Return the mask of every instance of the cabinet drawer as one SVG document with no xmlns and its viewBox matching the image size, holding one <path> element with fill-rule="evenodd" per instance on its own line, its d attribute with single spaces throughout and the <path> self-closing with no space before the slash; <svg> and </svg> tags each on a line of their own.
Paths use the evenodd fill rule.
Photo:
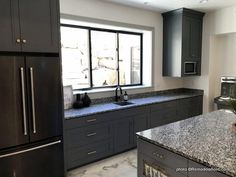
<svg viewBox="0 0 236 177">
<path fill-rule="evenodd" d="M 150 122 L 151 127 L 155 127 L 170 123 L 175 122 L 176 116 L 176 109 L 169 109 L 167 110 L 159 111 L 151 112 L 151 116 L 149 117 L 151 117 Z"/>
<path fill-rule="evenodd" d="M 94 125 L 82 128 L 78 128 L 69 130 L 66 130 L 66 138 L 67 144 L 66 142 L 67 148 L 71 148 L 75 147 L 82 146 L 93 143 L 97 141 L 108 139 L 111 135 L 111 128 L 110 124 L 105 123 L 103 124 Z"/>
<path fill-rule="evenodd" d="M 83 165 L 87 163 L 92 162 L 99 159 L 103 158 L 109 155 L 111 155 L 112 151 L 112 145 L 110 140 L 105 140 L 107 141 L 101 141 L 98 143 L 86 146 L 82 148 L 72 148 L 67 150 L 67 155 L 68 153 L 67 159 L 68 165 L 68 169 L 75 168 L 75 167 Z"/>
<path fill-rule="evenodd" d="M 181 172 L 181 173 L 176 171 L 176 169 L 173 169 L 163 164 L 162 164 L 158 161 L 153 158 L 150 157 L 144 154 L 139 152 L 138 155 L 138 177 L 144 177 L 151 176 L 155 177 L 164 175 L 170 177 L 187 177 L 187 172 Z M 176 163 L 174 162 L 173 162 L 171 163 Z M 158 174 L 159 173 L 160 173 L 162 174 Z"/>
<path fill-rule="evenodd" d="M 170 101 L 166 102 L 157 104 L 151 105 L 151 112 L 156 111 L 162 111 L 166 109 L 175 109 L 177 105 L 177 101 Z"/>
<path fill-rule="evenodd" d="M 202 171 L 202 169 L 207 168 L 207 167 L 193 161 L 189 160 L 189 164 L 188 169 L 189 167 L 188 176 L 191 177 L 228 177 L 228 176 L 223 174 L 219 172 L 213 171 L 209 172 L 211 171 Z"/>
<path fill-rule="evenodd" d="M 152 144 L 147 142 L 140 139 L 138 139 L 138 153 L 140 153 L 144 154 L 144 155 L 154 159 L 156 163 L 157 163 L 161 166 L 164 166 L 171 169 L 175 170 L 178 168 L 186 168 L 187 166 L 187 159 L 181 156 L 171 152 L 165 149 Z"/>
<path fill-rule="evenodd" d="M 96 125 L 94 124 L 105 122 L 111 119 L 113 115 L 105 113 L 101 113 L 101 114 L 92 115 L 83 117 L 76 118 L 65 120 L 65 127 L 67 130 L 70 129 L 74 129 L 74 128 L 87 126 Z"/>
</svg>

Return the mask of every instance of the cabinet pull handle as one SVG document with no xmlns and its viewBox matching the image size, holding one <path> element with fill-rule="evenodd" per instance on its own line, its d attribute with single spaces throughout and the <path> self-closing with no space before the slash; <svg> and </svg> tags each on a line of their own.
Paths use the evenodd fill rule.
<svg viewBox="0 0 236 177">
<path fill-rule="evenodd" d="M 26 115 L 26 107 L 25 92 L 25 87 L 24 72 L 24 68 L 22 67 L 20 68 L 21 78 L 21 88 L 22 86 L 21 90 L 22 92 L 22 96 L 23 112 L 23 119 L 24 133 L 25 137 L 27 134 L 27 122 L 26 118 L 27 120 Z"/>
<path fill-rule="evenodd" d="M 89 155 L 96 154 L 98 152 L 96 151 L 92 151 L 87 153 Z"/>
<path fill-rule="evenodd" d="M 95 136 L 97 133 L 91 133 L 86 135 L 88 136 L 87 137 Z"/>
<path fill-rule="evenodd" d="M 24 44 L 28 43 L 27 42 L 27 40 L 23 39 L 22 42 Z"/>
<path fill-rule="evenodd" d="M 16 39 L 16 43 L 19 43 L 17 44 L 21 43 L 21 40 L 20 39 Z"/>
<path fill-rule="evenodd" d="M 94 122 L 98 119 L 90 119 L 88 120 L 86 121 L 88 122 Z"/>
<path fill-rule="evenodd" d="M 35 106 L 34 91 L 34 80 L 33 69 L 34 68 L 30 67 L 30 74 L 31 88 L 31 96 L 32 108 L 32 112 L 33 126 L 33 133 L 35 134 L 37 132 L 36 129 L 36 123 L 35 110 Z"/>
</svg>

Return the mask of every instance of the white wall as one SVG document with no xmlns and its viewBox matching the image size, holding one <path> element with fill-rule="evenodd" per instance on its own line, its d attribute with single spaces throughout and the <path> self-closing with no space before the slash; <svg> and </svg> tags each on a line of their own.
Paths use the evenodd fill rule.
<svg viewBox="0 0 236 177">
<path fill-rule="evenodd" d="M 186 78 L 184 82 L 184 86 L 187 87 L 203 89 L 205 93 L 204 94 L 204 112 L 208 112 L 214 110 L 214 98 L 220 95 L 220 77 L 229 75 L 236 76 L 236 57 L 236 34 L 232 34 L 236 32 L 236 7 L 229 7 L 231 8 L 226 8 L 213 12 L 206 14 L 204 18 L 203 30 L 202 53 L 202 75 L 199 77 Z"/>
<path fill-rule="evenodd" d="M 133 93 L 144 92 L 155 90 L 160 90 L 183 87 L 183 79 L 175 78 L 170 78 L 162 77 L 162 42 L 163 32 L 162 30 L 163 26 L 163 22 L 161 14 L 154 12 L 139 9 L 106 2 L 102 2 L 95 0 L 60 0 L 61 6 L 61 13 L 66 14 L 79 16 L 92 18 L 111 21 L 139 25 L 151 27 L 155 27 L 155 41 L 153 63 L 153 88 L 147 89 L 142 89 L 129 91 L 129 93 Z M 112 91 L 107 93 L 100 93 L 91 96 L 93 97 L 97 97 L 110 96 L 115 94 Z"/>
</svg>

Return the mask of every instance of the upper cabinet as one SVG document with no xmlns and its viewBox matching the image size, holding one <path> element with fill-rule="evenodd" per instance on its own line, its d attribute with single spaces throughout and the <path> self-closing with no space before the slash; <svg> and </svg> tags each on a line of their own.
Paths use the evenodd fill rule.
<svg viewBox="0 0 236 177">
<path fill-rule="evenodd" d="M 59 38 L 58 40 L 59 32 L 59 5 L 57 0 L 7 0 L 1 0 L 0 5 L 0 34 L 1 38 L 0 45 L 0 52 L 32 52 L 55 53 L 59 53 Z"/>
<path fill-rule="evenodd" d="M 163 72 L 163 76 L 178 77 L 190 76 L 197 75 L 201 75 L 201 65 L 202 31 L 202 25 L 204 13 L 199 12 L 184 8 L 161 14 L 163 15 Z"/>
</svg>

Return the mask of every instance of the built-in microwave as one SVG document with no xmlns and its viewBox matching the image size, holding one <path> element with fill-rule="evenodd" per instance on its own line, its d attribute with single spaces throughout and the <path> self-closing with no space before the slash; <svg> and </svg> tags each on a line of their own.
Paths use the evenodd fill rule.
<svg viewBox="0 0 236 177">
<path fill-rule="evenodd" d="M 197 62 L 187 61 L 188 62 L 184 62 L 184 74 L 187 75 L 196 75 L 197 73 Z"/>
</svg>

